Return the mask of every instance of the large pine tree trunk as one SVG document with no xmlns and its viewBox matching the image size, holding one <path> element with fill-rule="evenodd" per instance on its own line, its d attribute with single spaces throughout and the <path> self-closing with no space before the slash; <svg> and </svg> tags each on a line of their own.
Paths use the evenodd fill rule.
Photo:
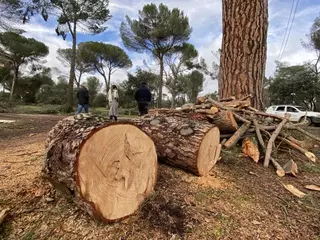
<svg viewBox="0 0 320 240">
<path fill-rule="evenodd" d="M 263 111 L 263 80 L 265 75 L 267 30 L 268 26 L 268 0 L 223 0 L 223 37 L 222 50 L 220 64 L 220 76 L 219 81 L 220 85 L 219 94 L 220 98 L 226 98 L 233 96 L 240 99 L 250 94 L 253 94 L 252 102 L 252 106 Z"/>
<path fill-rule="evenodd" d="M 152 192 L 156 181 L 157 169 L 157 158 L 155 146 L 151 138 L 130 122 L 113 123 L 109 122 L 105 122 L 95 118 L 78 120 L 71 117 L 59 122 L 50 132 L 46 141 L 46 154 L 44 170 L 45 175 L 55 187 L 65 191 L 71 193 L 73 199 L 80 207 L 91 215 L 105 221 L 116 221 L 134 213 L 138 209 L 140 205 Z"/>
<path fill-rule="evenodd" d="M 219 129 L 211 124 L 203 122 L 197 120 L 187 119 L 175 116 L 162 116 L 152 116 L 141 119 L 134 119 L 135 124 L 152 138 L 156 145 L 158 156 L 163 161 L 168 164 L 188 171 L 200 176 L 204 176 L 207 175 L 219 159 L 221 150 Z"/>
</svg>

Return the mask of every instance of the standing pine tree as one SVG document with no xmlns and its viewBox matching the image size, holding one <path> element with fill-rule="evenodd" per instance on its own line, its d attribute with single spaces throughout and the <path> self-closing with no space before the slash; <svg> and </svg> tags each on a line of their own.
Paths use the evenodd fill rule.
<svg viewBox="0 0 320 240">
<path fill-rule="evenodd" d="M 184 15 L 184 13 L 177 8 L 170 10 L 165 4 L 160 4 L 158 8 L 155 4 L 149 4 L 144 6 L 142 10 L 139 13 L 139 17 L 137 20 L 126 17 L 126 22 L 122 22 L 120 29 L 121 37 L 125 46 L 129 49 L 141 53 L 146 52 L 150 53 L 159 61 L 160 67 L 160 80 L 158 86 L 158 106 L 161 107 L 162 103 L 163 74 L 164 70 L 164 57 L 174 48 L 178 46 L 182 46 L 189 38 L 192 31 L 191 26 L 190 28 L 188 17 Z"/>
<path fill-rule="evenodd" d="M 223 0 L 223 41 L 220 61 L 219 94 L 220 99 L 234 96 L 239 99 L 250 94 L 253 96 L 252 100 L 252 104 L 255 108 L 263 110 L 263 80 L 265 76 L 267 41 L 268 15 L 268 0 Z"/>
<path fill-rule="evenodd" d="M 109 1 L 107 0 L 32 0 L 33 4 L 27 7 L 24 19 L 25 20 L 35 12 L 40 12 L 45 22 L 51 14 L 55 16 L 58 14 L 57 20 L 58 24 L 55 32 L 64 39 L 66 39 L 68 32 L 72 38 L 72 51 L 70 67 L 70 71 L 68 93 L 67 110 L 68 112 L 72 111 L 73 103 L 73 90 L 75 75 L 76 59 L 77 33 L 80 28 L 82 32 L 93 34 L 97 34 L 105 31 L 106 27 L 104 24 L 111 18 L 108 7 Z"/>
</svg>

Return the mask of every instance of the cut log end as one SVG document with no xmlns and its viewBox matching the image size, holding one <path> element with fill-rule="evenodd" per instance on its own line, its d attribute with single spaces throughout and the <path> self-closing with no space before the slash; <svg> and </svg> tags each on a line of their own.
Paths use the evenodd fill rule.
<svg viewBox="0 0 320 240">
<path fill-rule="evenodd" d="M 85 201 L 91 204 L 93 208 L 96 212 L 94 214 L 106 221 L 112 221 L 120 219 L 130 215 L 134 213 L 145 199 L 152 192 L 156 181 L 157 163 L 157 157 L 155 147 L 152 140 L 145 134 L 135 126 L 128 124 L 119 124 L 106 127 L 96 132 L 83 144 L 78 157 L 77 168 L 77 180 L 80 190 L 80 194 Z"/>
<path fill-rule="evenodd" d="M 220 142 L 220 133 L 219 128 L 215 127 L 214 128 L 207 132 L 202 141 L 198 152 L 197 163 L 198 172 L 200 176 L 204 176 L 207 175 L 217 162 L 220 156 L 221 147 Z"/>
</svg>

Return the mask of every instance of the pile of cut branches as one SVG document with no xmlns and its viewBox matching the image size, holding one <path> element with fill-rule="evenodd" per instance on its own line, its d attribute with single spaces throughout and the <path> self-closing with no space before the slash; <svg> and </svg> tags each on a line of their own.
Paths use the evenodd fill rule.
<svg viewBox="0 0 320 240">
<path fill-rule="evenodd" d="M 305 148 L 305 144 L 291 135 L 292 131 L 297 131 L 320 143 L 320 138 L 312 134 L 304 129 L 305 123 L 292 123 L 289 119 L 291 115 L 287 114 L 283 117 L 263 112 L 251 107 L 250 100 L 252 96 L 248 96 L 242 99 L 238 100 L 232 97 L 218 101 L 209 98 L 199 97 L 195 104 L 184 104 L 181 108 L 173 109 L 152 109 L 149 114 L 154 116 L 169 115 L 192 119 L 197 119 L 200 121 L 208 121 L 217 126 L 220 130 L 221 143 L 224 148 L 229 149 L 240 143 L 242 144 L 242 152 L 256 162 L 263 161 L 264 167 L 269 167 L 270 163 L 275 167 L 277 175 L 282 177 L 287 174 L 296 175 L 298 171 L 296 163 L 292 160 L 281 166 L 276 159 L 277 153 L 279 146 L 288 148 L 303 154 L 308 161 L 315 162 L 317 157 L 311 152 Z"/>
</svg>

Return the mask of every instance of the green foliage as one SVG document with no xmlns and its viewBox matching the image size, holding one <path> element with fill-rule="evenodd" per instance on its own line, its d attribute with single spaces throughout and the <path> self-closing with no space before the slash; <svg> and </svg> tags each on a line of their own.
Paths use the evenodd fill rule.
<svg viewBox="0 0 320 240">
<path fill-rule="evenodd" d="M 32 0 L 32 3 L 28 5 L 25 14 L 25 21 L 29 20 L 30 17 L 36 13 L 40 13 L 43 18 L 46 22 L 48 19 L 50 14 L 54 15 L 58 12 L 59 14 L 57 18 L 58 25 L 56 29 L 56 33 L 61 36 L 65 39 L 68 32 L 73 36 L 77 35 L 76 34 L 76 27 L 80 28 L 84 32 L 93 34 L 97 34 L 105 31 L 106 27 L 104 24 L 111 18 L 110 13 L 108 8 L 109 0 Z M 76 26 L 71 26 L 71 24 L 76 24 Z"/>
<path fill-rule="evenodd" d="M 0 83 L 6 90 L 10 90 L 11 82 L 13 78 L 13 75 L 11 71 L 12 67 L 9 62 L 3 62 L 4 65 L 1 67 L 0 68 Z"/>
<path fill-rule="evenodd" d="M 65 40 L 69 32 L 72 38 L 72 49 L 69 80 L 68 95 L 66 108 L 68 112 L 72 111 L 74 96 L 73 84 L 75 79 L 75 71 L 77 52 L 76 54 L 77 33 L 79 29 L 86 33 L 97 34 L 105 31 L 106 27 L 104 24 L 111 18 L 108 7 L 109 1 L 107 0 L 31 0 L 32 4 L 27 7 L 24 16 L 24 22 L 29 20 L 30 17 L 35 13 L 40 13 L 45 21 L 49 19 L 49 14 L 55 15 L 58 14 L 57 19 L 58 26 L 55 30 L 58 36 L 60 36 Z"/>
<path fill-rule="evenodd" d="M 306 48 L 316 52 L 318 57 L 320 56 L 320 17 L 317 17 L 314 22 L 310 30 L 310 33 L 306 36 L 309 38 L 309 42 L 307 43 L 303 43 L 303 44 Z"/>
<path fill-rule="evenodd" d="M 313 70 L 308 65 L 304 65 L 288 66 L 282 64 L 278 64 L 275 75 L 274 77 L 269 79 L 269 83 L 268 92 L 270 99 L 270 105 L 279 104 L 291 104 L 304 106 L 314 110 L 316 102 L 316 97 L 320 95 L 320 90 L 319 79 Z"/>
<path fill-rule="evenodd" d="M 155 4 L 146 4 L 140 12 L 138 20 L 130 19 L 127 15 L 126 22 L 121 23 L 120 31 L 123 42 L 128 49 L 139 52 L 150 52 L 158 57 L 162 56 L 177 46 L 181 45 L 188 40 L 192 31 L 191 27 L 189 25 L 188 17 L 184 16 L 184 13 L 177 8 L 170 10 L 165 4 L 160 4 L 158 8 Z"/>
<path fill-rule="evenodd" d="M 206 94 L 204 97 L 206 98 L 210 98 L 214 100 L 218 101 L 219 97 L 218 98 L 218 93 L 216 90 L 215 92 Z"/>
<path fill-rule="evenodd" d="M 198 56 L 198 52 L 193 45 L 185 42 L 182 46 L 175 47 L 165 58 L 170 70 L 169 74 L 167 74 L 167 80 L 165 84 L 172 96 L 172 106 L 170 107 L 175 107 L 176 103 L 176 99 L 178 95 L 183 93 L 185 89 L 185 83 L 184 78 L 185 80 L 184 72 L 189 69 L 193 68 L 194 62 Z"/>
<path fill-rule="evenodd" d="M 20 80 L 17 85 L 16 91 L 16 95 L 20 97 L 24 103 L 36 103 L 36 95 L 40 88 L 44 85 L 48 86 L 52 86 L 54 83 L 50 76 L 45 75 L 41 74 L 39 74 L 29 77 L 25 77 L 21 79 Z"/>
<path fill-rule="evenodd" d="M 153 73 L 139 69 L 138 69 L 135 75 L 129 74 L 128 75 L 128 79 L 122 82 L 119 87 L 119 96 L 120 106 L 124 107 L 125 108 L 132 108 L 136 107 L 135 97 L 135 93 L 141 85 L 142 82 L 146 82 L 151 92 L 155 93 L 157 88 L 157 84 L 159 79 L 159 76 Z"/>
<path fill-rule="evenodd" d="M 11 25 L 12 22 L 16 22 L 19 21 L 19 17 L 21 16 L 22 12 L 22 8 L 23 2 L 19 0 L 1 0 L 0 3 L 0 30 L 4 30 L 7 31 L 11 30 L 12 31 L 14 30 Z"/>
<path fill-rule="evenodd" d="M 15 89 L 15 85 L 18 79 L 19 72 L 21 65 L 30 63 L 31 62 L 33 63 L 46 56 L 49 52 L 48 48 L 44 43 L 39 42 L 32 38 L 27 38 L 23 36 L 18 33 L 12 32 L 5 32 L 0 34 L 0 59 L 4 59 L 6 66 L 8 66 L 13 70 L 14 74 L 12 79 L 10 96 L 10 100 L 12 100 Z"/>
<path fill-rule="evenodd" d="M 46 56 L 49 52 L 48 47 L 44 44 L 32 38 L 27 38 L 17 33 L 13 32 L 5 32 L 0 34 L 0 56 L 9 62 L 10 62 L 16 66 L 20 66 L 21 64 L 28 63 L 28 61 L 35 61 L 41 58 Z"/>
<path fill-rule="evenodd" d="M 95 69 L 98 73 L 102 75 L 105 81 L 106 87 L 106 93 L 109 90 L 111 81 L 111 75 L 119 69 L 125 69 L 131 67 L 132 63 L 128 55 L 120 47 L 109 44 L 107 44 L 100 42 L 85 42 L 79 44 L 79 50 L 81 58 L 86 64 L 91 65 L 91 67 Z M 107 72 L 104 70 L 107 69 Z"/>
<path fill-rule="evenodd" d="M 94 100 L 96 97 L 101 88 L 101 84 L 98 78 L 93 76 L 92 77 L 88 77 L 86 83 L 89 93 L 89 97 L 90 101 L 92 104 L 93 106 Z"/>
<path fill-rule="evenodd" d="M 76 56 L 75 66 L 76 76 L 75 80 L 78 88 L 80 86 L 81 82 L 82 75 L 85 73 L 89 73 L 94 71 L 94 68 L 90 65 L 92 64 L 85 63 L 85 62 L 82 58 L 81 60 L 81 55 L 78 48 Z M 71 66 L 72 60 L 72 49 L 70 48 L 66 48 L 68 49 L 57 49 L 58 59 L 67 66 Z"/>
<path fill-rule="evenodd" d="M 197 70 L 194 70 L 193 72 L 188 75 L 184 78 L 184 83 L 185 93 L 187 94 L 189 102 L 196 102 L 198 94 L 203 90 L 204 76 L 202 73 Z"/>
<path fill-rule="evenodd" d="M 317 58 L 315 61 L 311 61 L 309 64 L 310 69 L 312 69 L 318 78 L 319 82 L 320 80 L 320 16 L 315 19 L 315 20 L 310 30 L 310 32 L 307 36 L 309 40 L 309 42 L 307 43 L 303 43 L 304 47 L 311 51 L 312 51 L 316 54 Z M 316 104 L 315 102 L 316 108 L 319 112 L 320 110 L 320 96 L 319 94 L 316 98 Z"/>
<path fill-rule="evenodd" d="M 160 4 L 158 7 L 154 4 L 146 4 L 141 11 L 140 9 L 138 19 L 130 19 L 127 15 L 126 21 L 121 23 L 120 32 L 123 43 L 129 49 L 141 53 L 146 52 L 152 54 L 155 58 L 159 60 L 160 66 L 160 78 L 158 84 L 158 97 L 159 105 L 161 108 L 162 96 L 164 63 L 163 61 L 165 56 L 170 53 L 173 49 L 181 47 L 190 37 L 192 30 L 190 26 L 188 17 L 184 15 L 184 13 L 177 8 L 170 10 L 165 4 Z"/>
<path fill-rule="evenodd" d="M 67 99 L 68 88 L 68 84 L 67 80 L 63 78 L 59 78 L 57 84 L 50 85 L 46 84 L 41 86 L 37 94 L 36 95 L 37 102 L 44 104 L 54 104 L 63 105 L 66 103 Z"/>
<path fill-rule="evenodd" d="M 107 100 L 106 96 L 107 95 L 103 93 L 99 93 L 94 97 L 93 102 L 94 103 L 92 103 L 94 107 L 106 107 L 107 103 L 106 98 Z"/>
</svg>

